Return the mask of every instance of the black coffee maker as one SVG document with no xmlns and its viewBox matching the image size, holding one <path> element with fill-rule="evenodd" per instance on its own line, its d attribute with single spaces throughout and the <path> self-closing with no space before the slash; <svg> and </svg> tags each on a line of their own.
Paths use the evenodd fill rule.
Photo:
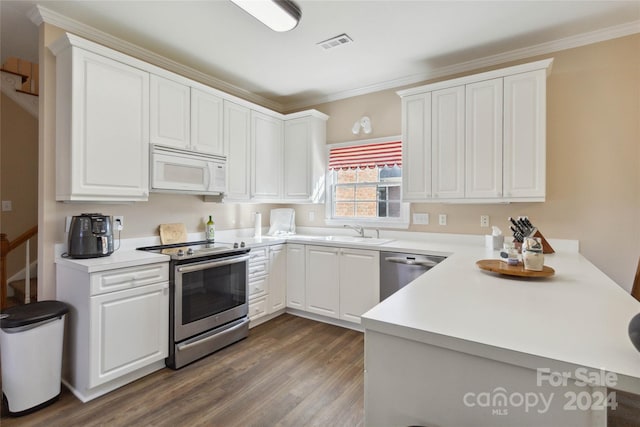
<svg viewBox="0 0 640 427">
<path fill-rule="evenodd" d="M 73 216 L 70 225 L 68 240 L 68 256 L 72 258 L 93 258 L 107 256 L 113 253 L 112 217 L 97 213 L 84 213 L 78 216 Z"/>
</svg>

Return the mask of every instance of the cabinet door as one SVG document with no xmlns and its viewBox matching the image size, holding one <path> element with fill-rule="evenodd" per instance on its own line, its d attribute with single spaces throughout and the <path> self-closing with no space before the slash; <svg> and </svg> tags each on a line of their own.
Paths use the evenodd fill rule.
<svg viewBox="0 0 640 427">
<path fill-rule="evenodd" d="M 168 283 L 164 282 L 95 296 L 90 298 L 91 313 L 89 362 L 90 366 L 89 387 L 94 387 L 136 370 L 166 357 L 168 348 L 168 294 Z"/>
<path fill-rule="evenodd" d="M 252 174 L 250 168 L 250 133 L 251 135 L 250 109 L 225 100 L 224 103 L 224 139 L 225 151 L 227 154 L 227 189 L 226 198 L 234 200 L 249 200 L 250 196 L 250 184 Z"/>
<path fill-rule="evenodd" d="M 287 252 L 286 295 L 287 307 L 305 310 L 306 308 L 305 288 L 306 278 L 305 274 L 306 270 L 305 265 L 305 245 L 287 243 L 286 248 Z"/>
<path fill-rule="evenodd" d="M 403 175 L 402 179 L 403 187 L 402 199 L 406 201 L 418 201 L 427 199 L 431 197 L 431 93 L 408 96 L 402 99 L 403 160 Z"/>
<path fill-rule="evenodd" d="M 150 110 L 151 142 L 153 143 L 185 149 L 189 148 L 190 144 L 190 87 L 155 75 L 151 75 Z"/>
<path fill-rule="evenodd" d="M 546 73 L 544 69 L 535 71 L 504 77 L 504 197 L 509 198 L 535 198 L 543 201 L 545 196 L 546 144 Z"/>
<path fill-rule="evenodd" d="M 306 117 L 287 121 L 284 124 L 284 199 L 309 199 L 311 193 L 311 167 L 310 163 L 311 125 L 311 119 Z"/>
<path fill-rule="evenodd" d="M 269 256 L 270 260 L 269 273 L 269 292 L 267 300 L 268 304 L 267 310 L 269 314 L 285 308 L 286 304 L 286 291 L 287 269 L 287 253 L 283 244 L 269 247 Z"/>
<path fill-rule="evenodd" d="M 501 78 L 466 85 L 466 175 L 465 192 L 467 198 L 497 198 L 502 197 L 503 187 L 503 179 L 502 175 L 503 167 L 503 136 L 502 132 L 503 100 L 503 82 Z"/>
<path fill-rule="evenodd" d="M 251 115 L 252 120 L 251 133 L 251 162 L 253 174 L 251 189 L 252 197 L 258 199 L 280 199 L 282 195 L 283 161 L 283 123 L 280 119 L 252 110 Z"/>
<path fill-rule="evenodd" d="M 464 146 L 465 142 L 464 127 L 464 119 L 465 115 L 464 106 L 464 95 L 465 91 L 463 85 L 432 92 L 432 197 L 440 199 L 457 198 L 464 198 L 464 169 L 465 159 Z"/>
<path fill-rule="evenodd" d="M 223 139 L 223 100 L 219 97 L 201 90 L 192 88 L 191 91 L 191 149 L 196 151 L 219 155 L 226 155 Z"/>
<path fill-rule="evenodd" d="M 379 286 L 379 252 L 377 251 L 350 249 L 340 249 L 340 261 L 339 265 L 340 279 L 340 319 L 353 322 L 360 323 L 360 316 L 379 303 L 380 299 Z"/>
<path fill-rule="evenodd" d="M 57 200 L 135 201 L 148 199 L 149 185 L 149 114 L 149 74 L 125 64 L 74 48 L 71 97 L 74 101 L 65 100 L 72 105 L 70 120 L 61 112 L 69 108 L 60 106 L 58 126 L 63 133 L 65 127 L 71 127 L 70 137 L 71 145 L 69 153 L 59 151 L 57 155 L 69 155 L 70 159 L 57 158 L 60 175 L 57 179 Z M 68 76 L 59 76 L 58 87 L 61 81 Z M 62 146 L 70 142 L 57 140 Z"/>
<path fill-rule="evenodd" d="M 339 318 L 339 304 L 340 294 L 339 271 L 339 249 L 335 248 L 315 246 L 306 246 L 306 310 L 310 312 L 323 315 L 328 317 Z"/>
</svg>

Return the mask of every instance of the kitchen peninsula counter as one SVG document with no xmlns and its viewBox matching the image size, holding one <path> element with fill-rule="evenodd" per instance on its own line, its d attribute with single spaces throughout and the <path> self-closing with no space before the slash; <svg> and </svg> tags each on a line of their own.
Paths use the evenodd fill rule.
<svg viewBox="0 0 640 427">
<path fill-rule="evenodd" d="M 452 253 L 447 259 L 366 313 L 362 318 L 366 344 L 365 412 L 367 425 L 407 425 L 413 423 L 432 425 L 538 425 L 541 420 L 548 425 L 605 425 L 606 412 L 563 409 L 569 400 L 564 394 L 590 392 L 590 407 L 599 393 L 607 390 L 594 378 L 609 375 L 608 386 L 640 395 L 640 354 L 630 342 L 627 330 L 630 319 L 640 311 L 639 303 L 575 250 L 545 255 L 545 264 L 555 269 L 555 275 L 549 278 L 523 279 L 482 271 L 476 265 L 477 259 L 496 258 L 497 252 L 467 245 L 453 245 L 447 249 L 446 243 L 433 248 Z M 550 408 L 547 414 L 517 413 L 524 408 L 512 405 L 504 407 L 482 406 L 472 399 L 481 391 L 490 392 L 497 389 L 509 395 L 516 390 L 520 393 L 555 393 L 555 402 L 564 404 L 555 413 Z M 545 378 L 539 386 L 540 369 L 568 376 L 567 388 L 553 386 Z M 573 379 L 583 379 L 583 375 L 594 375 L 593 385 L 575 386 Z"/>
</svg>

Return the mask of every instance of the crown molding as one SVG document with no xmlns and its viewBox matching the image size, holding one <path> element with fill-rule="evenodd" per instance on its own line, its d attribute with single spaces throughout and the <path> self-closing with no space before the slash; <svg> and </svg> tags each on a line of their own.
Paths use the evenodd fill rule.
<svg viewBox="0 0 640 427">
<path fill-rule="evenodd" d="M 109 34 L 46 8 L 37 4 L 27 15 L 32 22 L 38 26 L 45 22 L 77 35 L 152 64 L 167 70 L 210 86 L 233 95 L 279 112 L 283 110 L 283 105 L 254 93 L 182 64 Z"/>
<path fill-rule="evenodd" d="M 631 22 L 535 45 L 448 66 L 383 82 L 345 91 L 338 92 L 308 100 L 286 104 L 284 106 L 284 111 L 291 111 L 312 106 L 380 91 L 398 88 L 460 73 L 472 71 L 481 68 L 498 65 L 535 56 L 549 54 L 555 52 L 640 33 L 640 19 Z"/>
</svg>

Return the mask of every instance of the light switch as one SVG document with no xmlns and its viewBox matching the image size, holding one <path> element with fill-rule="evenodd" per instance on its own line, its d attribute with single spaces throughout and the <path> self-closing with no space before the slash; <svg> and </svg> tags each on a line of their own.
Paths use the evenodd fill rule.
<svg viewBox="0 0 640 427">
<path fill-rule="evenodd" d="M 3 212 L 7 212 L 12 211 L 12 201 L 10 200 L 2 200 L 2 210 Z"/>
</svg>

